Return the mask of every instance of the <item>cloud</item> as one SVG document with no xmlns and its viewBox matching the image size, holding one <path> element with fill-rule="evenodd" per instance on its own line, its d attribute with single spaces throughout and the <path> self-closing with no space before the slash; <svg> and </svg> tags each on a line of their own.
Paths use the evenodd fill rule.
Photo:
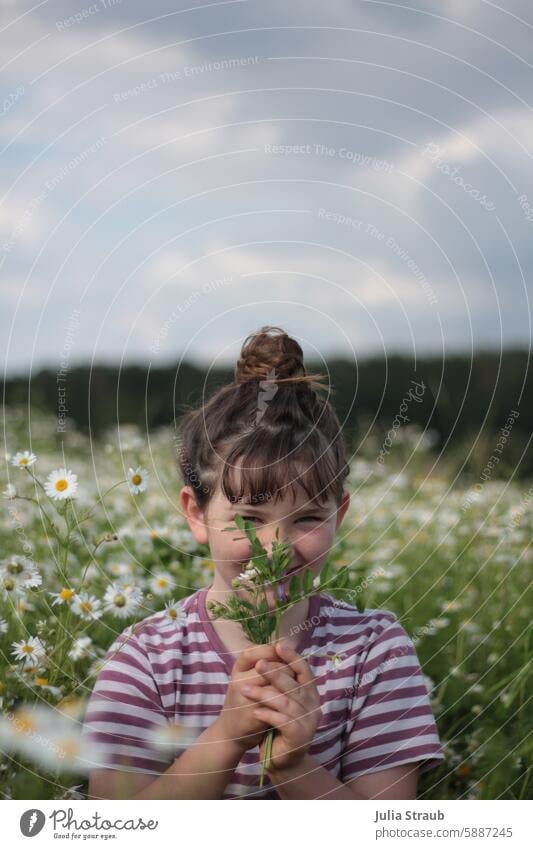
<svg viewBox="0 0 533 849">
<path fill-rule="evenodd" d="M 531 291 L 531 226 L 518 199 L 523 194 L 533 204 L 530 93 L 533 56 L 530 4 L 513 0 L 503 10 L 484 2 L 434 4 L 425 0 L 415 10 L 402 3 L 334 0 L 327 5 L 241 2 L 196 5 L 188 11 L 124 0 L 98 4 L 98 11 L 84 15 L 67 2 L 6 10 L 3 113 L 0 128 L 0 167 L 6 191 L 0 209 L 0 260 L 7 284 L 4 303 L 9 306 L 20 283 L 28 279 L 6 369 L 23 369 L 33 343 L 42 361 L 57 359 L 56 343 L 73 304 L 83 303 L 76 354 L 91 357 L 96 339 L 100 357 L 164 357 L 188 349 L 198 357 L 229 351 L 263 318 L 284 320 L 323 351 L 439 348 L 443 345 L 470 347 L 471 323 L 475 340 L 496 339 L 501 310 L 505 343 L 528 339 L 526 294 Z M 156 353 L 149 351 L 169 315 L 186 302 Z M 232 282 L 204 293 L 205 285 L 230 278 Z M 433 144 L 446 170 L 424 150 Z M 478 200 L 483 194 L 495 205 L 492 214 Z M 16 233 L 8 252 L 1 248 Z"/>
</svg>

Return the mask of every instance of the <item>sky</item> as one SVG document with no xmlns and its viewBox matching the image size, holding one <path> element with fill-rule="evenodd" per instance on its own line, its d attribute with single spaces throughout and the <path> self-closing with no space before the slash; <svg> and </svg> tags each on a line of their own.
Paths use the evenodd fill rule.
<svg viewBox="0 0 533 849">
<path fill-rule="evenodd" d="M 186 359 L 209 369 L 234 363 L 246 336 L 265 324 L 282 326 L 314 361 L 339 356 L 354 362 L 370 355 L 416 357 L 530 345 L 533 249 L 533 8 L 528 0 L 456 0 L 389 2 L 382 0 L 228 0 L 224 2 L 146 3 L 123 0 L 31 3 L 5 0 L 0 5 L 1 82 L 0 331 L 4 343 L 6 376 L 92 363 L 176 365 Z"/>
</svg>

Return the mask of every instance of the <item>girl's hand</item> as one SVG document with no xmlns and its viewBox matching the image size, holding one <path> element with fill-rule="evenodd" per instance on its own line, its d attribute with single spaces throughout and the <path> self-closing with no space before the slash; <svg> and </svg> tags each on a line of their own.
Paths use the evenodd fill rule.
<svg viewBox="0 0 533 849">
<path fill-rule="evenodd" d="M 313 676 L 307 662 L 286 643 L 278 642 L 276 646 L 276 653 L 286 666 L 280 667 L 263 659 L 257 662 L 254 668 L 272 683 L 264 687 L 248 686 L 242 689 L 248 697 L 255 700 L 257 705 L 253 712 L 257 718 L 276 729 L 273 740 L 271 758 L 271 769 L 276 770 L 292 767 L 304 757 L 312 741 L 321 717 L 320 700 Z M 260 758 L 264 759 L 264 738 L 260 746 Z"/>
<path fill-rule="evenodd" d="M 246 694 L 246 685 L 253 685 L 254 692 L 261 693 L 271 684 L 255 667 L 261 660 L 268 663 L 273 669 L 282 668 L 285 664 L 281 663 L 273 645 L 267 644 L 253 646 L 240 652 L 234 666 L 221 713 L 216 721 L 225 740 L 239 747 L 243 753 L 261 742 L 269 726 L 253 713 L 257 704 Z M 295 684 L 291 671 L 287 669 L 289 679 Z"/>
</svg>

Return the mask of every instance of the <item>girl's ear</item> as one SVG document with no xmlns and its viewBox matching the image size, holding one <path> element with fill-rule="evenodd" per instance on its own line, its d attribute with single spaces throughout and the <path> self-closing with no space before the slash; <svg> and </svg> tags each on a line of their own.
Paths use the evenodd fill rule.
<svg viewBox="0 0 533 849">
<path fill-rule="evenodd" d="M 338 529 L 341 523 L 348 508 L 350 501 L 350 493 L 345 490 L 342 497 L 341 503 L 337 511 L 336 530 Z"/>
<path fill-rule="evenodd" d="M 179 502 L 194 538 L 199 544 L 208 544 L 207 524 L 205 518 L 205 512 L 198 504 L 192 487 L 186 486 L 182 488 L 179 497 Z"/>
</svg>

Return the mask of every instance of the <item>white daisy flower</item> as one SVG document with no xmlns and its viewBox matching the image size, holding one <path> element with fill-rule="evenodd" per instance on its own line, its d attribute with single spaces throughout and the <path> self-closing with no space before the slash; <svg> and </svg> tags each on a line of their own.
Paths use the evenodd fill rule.
<svg viewBox="0 0 533 849">
<path fill-rule="evenodd" d="M 26 640 L 12 643 L 12 653 L 17 661 L 23 662 L 24 666 L 32 666 L 42 660 L 45 656 L 45 648 L 39 638 L 31 637 Z"/>
<path fill-rule="evenodd" d="M 200 733 L 200 729 L 195 729 L 169 721 L 164 725 L 162 725 L 152 730 L 149 736 L 150 742 L 157 748 L 167 753 L 171 752 L 173 756 L 181 749 L 187 749 L 196 739 Z"/>
<path fill-rule="evenodd" d="M 90 665 L 88 672 L 88 677 L 92 678 L 96 678 L 98 676 L 104 665 L 104 658 L 98 658 Z"/>
<path fill-rule="evenodd" d="M 445 603 L 443 609 L 447 612 L 451 612 L 456 611 L 460 609 L 462 605 L 460 601 L 456 600 L 452 600 Z"/>
<path fill-rule="evenodd" d="M 22 618 L 25 613 L 29 611 L 35 611 L 35 606 L 28 602 L 27 597 L 24 593 L 24 591 L 19 591 L 17 595 L 11 594 L 11 598 L 15 607 L 16 613 Z"/>
<path fill-rule="evenodd" d="M 0 569 L 0 596 L 3 601 L 11 600 L 12 604 L 18 603 L 21 601 L 24 594 L 24 590 L 14 577 L 6 573 L 3 573 Z"/>
<path fill-rule="evenodd" d="M 83 735 L 80 721 L 66 715 L 55 706 L 40 704 L 23 706 L 8 716 L 0 716 L 0 743 L 7 752 L 17 752 L 48 771 L 65 770 L 77 773 L 86 772 L 93 768 L 95 762 L 105 764 L 105 752 L 103 747 Z M 35 739 L 45 740 L 47 745 L 35 745 Z"/>
<path fill-rule="evenodd" d="M 32 466 L 36 461 L 36 456 L 28 450 L 21 452 L 17 452 L 11 459 L 12 465 L 22 469 Z"/>
<path fill-rule="evenodd" d="M 7 633 L 8 629 L 8 623 L 5 619 L 1 618 L 0 619 L 0 634 L 3 634 Z"/>
<path fill-rule="evenodd" d="M 106 564 L 105 568 L 113 577 L 118 578 L 124 577 L 131 576 L 133 571 L 131 565 L 129 564 L 118 562 L 114 562 Z"/>
<path fill-rule="evenodd" d="M 149 475 L 146 469 L 140 466 L 135 469 L 130 467 L 127 474 L 128 486 L 132 494 L 137 494 L 146 490 Z"/>
<path fill-rule="evenodd" d="M 49 685 L 47 677 L 36 676 L 32 682 L 32 686 L 44 691 L 49 692 L 56 698 L 59 699 L 61 698 L 63 694 L 61 688 Z"/>
<path fill-rule="evenodd" d="M 165 613 L 170 619 L 174 621 L 176 625 L 180 627 L 186 623 L 187 615 L 183 607 L 182 602 L 178 601 L 170 601 L 165 604 Z"/>
<path fill-rule="evenodd" d="M 111 613 L 118 618 L 126 618 L 137 611 L 142 601 L 142 593 L 139 588 L 132 585 L 127 586 L 122 584 L 117 583 L 109 585 L 104 596 L 104 610 Z"/>
<path fill-rule="evenodd" d="M 8 484 L 5 489 L 2 493 L 3 497 L 10 500 L 14 499 L 16 496 L 16 489 L 14 485 L 12 484 Z"/>
<path fill-rule="evenodd" d="M 175 585 L 175 582 L 169 573 L 160 571 L 156 573 L 149 581 L 149 586 L 152 592 L 157 595 L 164 595 L 172 591 Z"/>
<path fill-rule="evenodd" d="M 13 555 L 1 561 L 0 562 L 0 577 L 12 578 L 19 588 L 32 588 L 42 585 L 42 577 L 36 568 L 34 562 L 30 559 L 20 555 Z"/>
<path fill-rule="evenodd" d="M 150 537 L 153 539 L 160 539 L 164 540 L 164 539 L 169 533 L 169 529 L 167 525 L 154 525 L 148 532 Z"/>
<path fill-rule="evenodd" d="M 73 599 L 75 595 L 75 590 L 67 587 L 63 587 L 59 592 L 49 592 L 48 594 L 53 597 L 52 606 L 62 604 L 69 604 Z"/>
<path fill-rule="evenodd" d="M 74 785 L 66 790 L 61 798 L 65 800 L 74 799 L 84 800 L 87 798 L 82 791 L 83 785 L 82 784 L 78 785 Z"/>
<path fill-rule="evenodd" d="M 92 644 L 92 639 L 88 636 L 84 636 L 75 639 L 70 650 L 69 650 L 68 654 L 71 659 L 75 661 L 85 658 L 91 655 L 90 648 Z"/>
<path fill-rule="evenodd" d="M 103 612 L 101 609 L 101 601 L 95 597 L 85 592 L 75 596 L 71 604 L 71 608 L 81 619 L 96 619 L 101 617 Z"/>
<path fill-rule="evenodd" d="M 334 669 L 338 669 L 342 665 L 342 661 L 347 657 L 346 653 L 334 653 L 328 657 Z"/>
<path fill-rule="evenodd" d="M 45 483 L 45 490 L 48 496 L 56 500 L 63 500 L 75 497 L 78 488 L 77 475 L 68 470 L 61 468 L 50 473 Z"/>
</svg>

